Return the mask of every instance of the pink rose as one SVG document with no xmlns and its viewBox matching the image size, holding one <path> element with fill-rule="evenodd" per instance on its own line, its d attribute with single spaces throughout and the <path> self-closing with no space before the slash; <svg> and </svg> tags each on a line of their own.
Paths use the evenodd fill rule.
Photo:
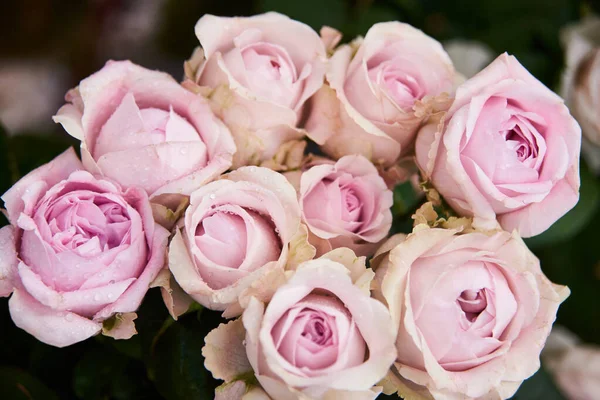
<svg viewBox="0 0 600 400">
<path fill-rule="evenodd" d="M 400 395 L 408 397 L 418 395 L 436 399 L 506 399 L 514 394 L 523 380 L 534 374 L 540 366 L 539 355 L 548 336 L 559 305 L 569 294 L 569 288 L 551 283 L 541 271 L 539 261 L 527 248 L 518 235 L 500 231 L 490 235 L 476 232 L 459 235 L 456 230 L 429 228 L 425 225 L 418 225 L 413 233 L 398 244 L 388 254 L 378 255 L 373 263 L 379 284 L 375 295 L 386 302 L 398 331 L 397 343 L 398 357 L 389 377 L 391 392 L 398 390 Z"/>
<path fill-rule="evenodd" d="M 281 270 L 287 263 L 290 251 L 290 242 L 299 229 L 300 213 L 294 189 L 281 174 L 263 167 L 243 167 L 226 175 L 221 179 L 208 184 L 191 193 L 190 204 L 183 218 L 183 226 L 177 229 L 169 250 L 169 267 L 174 277 L 183 290 L 201 304 L 211 309 L 222 310 L 235 305 L 240 294 L 254 282 L 274 270 Z"/>
<path fill-rule="evenodd" d="M 41 341 L 59 347 L 67 346 L 95 335 L 103 328 L 103 321 L 117 314 L 124 318 L 117 318 L 117 325 L 124 320 L 128 321 L 126 331 L 117 333 L 123 339 L 135 333 L 131 320 L 135 318 L 134 314 L 151 283 L 163 266 L 169 233 L 154 222 L 147 194 L 140 188 L 122 189 L 110 181 L 97 178 L 86 172 L 72 148 L 49 163 L 33 171 L 21 179 L 3 197 L 11 225 L 0 229 L 0 295 L 7 296 L 12 292 L 9 302 L 11 316 L 16 325 L 33 335 Z M 115 336 L 115 332 L 105 332 L 111 327 L 104 327 L 105 334 Z"/>
<path fill-rule="evenodd" d="M 54 118 L 56 122 L 61 123 L 68 133 L 82 141 L 81 149 L 83 162 L 88 170 L 111 178 L 125 187 L 140 186 L 146 190 L 151 197 L 171 193 L 188 195 L 191 191 L 221 174 L 229 168 L 235 148 L 230 132 L 220 120 L 215 117 L 206 101 L 183 88 L 169 75 L 140 67 L 127 61 L 119 62 L 108 62 L 103 69 L 82 81 L 78 87 L 67 94 L 66 98 L 69 103 L 62 107 Z"/>
<path fill-rule="evenodd" d="M 420 123 L 431 110 L 438 107 L 436 96 L 452 91 L 455 75 L 451 61 L 441 44 L 410 25 L 397 22 L 377 23 L 370 28 L 364 39 L 358 39 L 350 44 L 339 47 L 330 60 L 327 76 L 328 85 L 324 86 L 314 98 L 306 128 L 311 138 L 321 145 L 326 153 L 336 158 L 349 154 L 362 154 L 375 163 L 392 164 L 400 155 L 409 152 Z"/>
<path fill-rule="evenodd" d="M 475 217 L 475 225 L 485 229 L 495 228 L 497 218 L 503 229 L 510 231 L 517 229 L 524 238 L 542 233 L 577 203 L 579 196 L 579 154 L 582 132 L 561 99 L 532 76 L 514 57 L 503 54 L 485 69 L 459 87 L 453 105 L 439 124 L 434 121 L 420 131 L 416 145 L 417 162 L 425 175 L 455 211 L 462 215 Z"/>
<path fill-rule="evenodd" d="M 244 392 L 261 393 L 264 399 L 375 399 L 382 389 L 373 386 L 384 377 L 395 358 L 394 338 L 395 334 L 388 311 L 380 302 L 371 298 L 369 289 L 374 273 L 365 267 L 365 257 L 358 257 L 348 248 L 339 248 L 321 258 L 301 263 L 285 283 L 277 288 L 267 305 L 252 296 L 242 316 L 243 326 L 239 320 L 220 326 L 207 335 L 202 353 L 205 357 L 205 365 L 215 378 L 227 381 L 215 393 L 231 400 L 241 398 Z M 262 389 L 253 386 L 252 382 L 235 381 L 251 374 L 255 375 Z"/>
<path fill-rule="evenodd" d="M 284 142 L 302 137 L 303 133 L 298 127 L 306 101 L 323 85 L 326 55 L 325 47 L 318 34 L 308 26 L 278 13 L 272 12 L 256 16 L 228 18 L 205 15 L 197 23 L 195 30 L 203 50 L 197 50 L 186 65 L 186 76 L 190 81 L 211 89 L 208 97 L 217 113 L 231 129 L 238 148 L 234 161 L 234 167 L 258 163 L 273 156 Z"/>
<path fill-rule="evenodd" d="M 387 236 L 392 223 L 391 207 L 393 203 L 393 195 L 373 164 L 361 155 L 344 156 L 335 163 L 327 163 L 311 167 L 301 174 L 299 196 L 303 219 L 313 235 L 328 242 L 330 248 L 349 247 L 360 255 L 372 255 L 377 244 Z"/>
</svg>

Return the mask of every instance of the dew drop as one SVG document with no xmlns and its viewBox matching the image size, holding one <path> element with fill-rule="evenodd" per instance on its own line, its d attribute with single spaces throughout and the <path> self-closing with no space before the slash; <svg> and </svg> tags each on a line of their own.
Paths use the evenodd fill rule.
<svg viewBox="0 0 600 400">
<path fill-rule="evenodd" d="M 108 293 L 107 296 L 110 301 L 113 297 L 113 294 L 112 293 Z"/>
<path fill-rule="evenodd" d="M 73 321 L 74 317 L 72 313 L 68 313 L 65 315 L 65 319 L 68 323 L 69 322 Z"/>
<path fill-rule="evenodd" d="M 252 173 L 256 172 L 256 167 L 251 167 L 250 170 L 251 174 Z"/>
<path fill-rule="evenodd" d="M 214 200 L 216 197 L 217 196 L 213 193 L 212 192 L 209 196 L 210 199 Z"/>
<path fill-rule="evenodd" d="M 109 284 L 114 284 L 115 282 L 115 280 L 111 280 L 110 279 Z"/>
<path fill-rule="evenodd" d="M 187 148 L 182 148 L 181 150 L 180 148 L 180 153 L 183 155 L 187 154 Z"/>
<path fill-rule="evenodd" d="M 243 346 L 246 346 L 246 342 L 247 343 L 245 339 L 242 341 Z"/>
<path fill-rule="evenodd" d="M 100 302 L 101 296 L 99 294 L 95 294 L 94 297 L 94 301 L 98 302 L 99 300 Z"/>
</svg>

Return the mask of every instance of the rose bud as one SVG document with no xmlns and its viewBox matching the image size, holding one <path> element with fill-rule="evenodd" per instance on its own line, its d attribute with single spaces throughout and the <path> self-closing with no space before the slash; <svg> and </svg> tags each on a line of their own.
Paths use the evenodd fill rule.
<svg viewBox="0 0 600 400">
<path fill-rule="evenodd" d="M 283 270 L 290 255 L 290 242 L 299 229 L 300 213 L 295 191 L 282 175 L 263 167 L 243 167 L 226 175 L 221 179 L 206 185 L 191 193 L 190 204 L 170 245 L 169 252 L 169 267 L 175 279 L 184 291 L 205 307 L 216 310 L 224 310 L 237 304 L 239 295 L 253 283 L 274 270 Z"/>
<path fill-rule="evenodd" d="M 503 54 L 476 76 L 468 80 L 458 88 L 451 108 L 439 123 L 435 120 L 421 129 L 416 144 L 417 163 L 423 172 L 424 178 L 430 181 L 453 209 L 461 215 L 474 217 L 475 226 L 484 229 L 494 229 L 498 223 L 507 231 L 518 230 L 523 237 L 534 236 L 543 232 L 575 205 L 579 198 L 579 156 L 581 141 L 581 130 L 560 97 L 556 95 L 530 74 L 514 57 Z"/>
<path fill-rule="evenodd" d="M 136 333 L 132 321 L 139 306 L 151 283 L 164 265 L 169 232 L 154 222 L 148 196 L 143 189 L 134 187 L 124 190 L 111 181 L 95 177 L 85 171 L 71 148 L 49 163 L 33 171 L 21 179 L 3 196 L 10 224 L 0 229 L 0 295 L 7 296 L 12 292 L 9 302 L 10 313 L 15 324 L 45 343 L 59 347 L 67 346 L 86 339 L 104 330 L 104 334 L 118 338 L 128 338 Z M 116 315 L 116 321 L 103 328 L 103 322 Z"/>
<path fill-rule="evenodd" d="M 219 17 L 205 14 L 197 23 L 195 30 L 202 48 L 197 50 L 186 64 L 186 76 L 193 89 L 196 84 L 209 90 L 208 96 L 215 111 L 231 129 L 238 151 L 234 157 L 234 167 L 250 164 L 257 164 L 272 157 L 284 142 L 303 137 L 304 133 L 298 127 L 306 101 L 323 85 L 326 55 L 325 47 L 318 34 L 308 26 L 278 13 L 271 12 L 250 17 Z"/>
<path fill-rule="evenodd" d="M 359 255 L 372 255 L 377 248 L 377 244 L 387 236 L 392 223 L 392 214 L 390 209 L 393 203 L 393 195 L 373 164 L 361 155 L 343 156 L 337 163 L 325 163 L 311 167 L 301 174 L 299 196 L 303 219 L 316 239 L 327 242 L 326 248 L 349 247 Z"/>
<path fill-rule="evenodd" d="M 142 186 L 152 198 L 162 194 L 178 194 L 189 195 L 194 189 L 218 176 L 230 167 L 235 147 L 229 130 L 212 112 L 206 101 L 186 90 L 167 74 L 142 68 L 127 61 L 118 62 L 110 61 L 99 71 L 82 81 L 78 87 L 68 92 L 66 98 L 69 103 L 62 107 L 54 118 L 56 122 L 61 123 L 68 133 L 82 141 L 81 148 L 83 163 L 88 170 L 111 178 L 125 187 Z"/>
<path fill-rule="evenodd" d="M 387 304 L 398 332 L 396 343 L 398 357 L 388 377 L 385 393 L 397 392 L 404 397 L 419 396 L 436 399 L 508 399 L 515 393 L 521 383 L 536 372 L 540 365 L 540 353 L 549 334 L 559 305 L 569 294 L 569 288 L 551 283 L 541 271 L 539 261 L 529 250 L 518 235 L 500 231 L 489 235 L 478 232 L 459 234 L 456 230 L 433 228 L 420 224 L 405 240 L 395 236 L 376 257 L 372 265 L 376 270 L 376 279 L 379 284 L 374 294 Z"/>
<path fill-rule="evenodd" d="M 206 338 L 206 344 L 202 352 L 205 357 L 205 365 L 215 378 L 227 381 L 215 392 L 233 400 L 242 398 L 233 394 L 233 389 L 262 394 L 262 398 L 281 399 L 375 399 L 381 391 L 381 387 L 374 387 L 386 374 L 395 358 L 394 338 L 395 334 L 388 311 L 380 302 L 371 298 L 369 289 L 374 273 L 365 267 L 365 257 L 358 258 L 348 248 L 339 248 L 318 259 L 300 264 L 288 281 L 276 289 L 268 305 L 252 297 L 240 320 L 233 321 L 214 330 Z M 261 388 L 254 386 L 251 378 L 242 384 L 233 382 L 241 376 L 255 376 Z"/>
<path fill-rule="evenodd" d="M 392 165 L 402 153 L 410 152 L 418 128 L 424 117 L 439 107 L 446 106 L 448 96 L 439 96 L 451 92 L 454 84 L 455 72 L 449 57 L 440 43 L 410 25 L 396 22 L 374 24 L 363 38 L 339 47 L 331 58 L 326 76 L 328 84 L 317 93 L 312 101 L 311 111 L 306 127 L 310 137 L 320 145 L 326 153 L 335 158 L 350 154 L 362 154 L 376 164 Z"/>
</svg>

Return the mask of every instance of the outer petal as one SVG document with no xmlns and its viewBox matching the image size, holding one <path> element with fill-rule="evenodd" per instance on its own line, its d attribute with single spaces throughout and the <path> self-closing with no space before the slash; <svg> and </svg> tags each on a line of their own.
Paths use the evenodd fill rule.
<svg viewBox="0 0 600 400">
<path fill-rule="evenodd" d="M 526 207 L 519 210 L 504 214 L 499 216 L 499 221 L 503 228 L 509 231 L 516 230 L 520 232 L 521 236 L 525 238 L 537 235 L 543 232 L 547 229 L 556 221 L 576 205 L 579 199 L 579 177 L 578 172 L 574 172 L 575 182 L 571 179 L 567 178 L 562 180 L 556 184 L 547 197 L 541 202 L 537 203 L 533 203 Z"/>
<path fill-rule="evenodd" d="M 247 373 L 252 373 L 252 368 L 248 361 L 245 348 L 243 343 L 246 333 L 242 321 L 239 319 L 228 322 L 227 324 L 221 324 L 210 332 L 205 338 L 205 345 L 202 349 L 202 354 L 205 359 L 205 366 L 212 374 L 215 379 L 220 379 L 229 382 Z"/>
<path fill-rule="evenodd" d="M 68 177 L 73 172 L 77 170 L 82 170 L 83 166 L 77 157 L 73 148 L 70 148 L 50 162 L 30 172 L 22 178 L 16 183 L 4 194 L 1 197 L 5 204 L 11 224 L 15 225 L 20 213 L 24 210 L 25 205 L 24 198 L 28 198 L 27 194 L 29 194 L 28 187 L 39 182 L 44 183 L 48 189 Z M 28 202 L 35 203 L 36 199 L 28 199 Z"/>
<path fill-rule="evenodd" d="M 60 312 L 44 306 L 37 302 L 23 290 L 16 289 L 9 301 L 9 309 L 13 320 L 17 326 L 31 334 L 41 341 L 48 344 L 58 347 L 65 347 L 84 340 L 99 333 L 102 327 L 101 323 L 92 321 L 69 312 Z"/>
<path fill-rule="evenodd" d="M 137 310 L 148 290 L 151 284 L 165 264 L 166 250 L 168 240 L 170 233 L 159 225 L 155 223 L 154 230 L 154 235 L 152 240 L 150 252 L 151 256 L 143 272 L 137 279 L 117 300 L 100 311 L 94 317 L 95 320 L 102 320 L 107 318 L 116 313 L 131 313 Z"/>
</svg>

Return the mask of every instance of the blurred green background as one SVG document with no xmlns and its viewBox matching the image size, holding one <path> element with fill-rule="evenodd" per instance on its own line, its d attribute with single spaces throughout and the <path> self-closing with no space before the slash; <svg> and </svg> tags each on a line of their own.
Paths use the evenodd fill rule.
<svg viewBox="0 0 600 400">
<path fill-rule="evenodd" d="M 317 29 L 326 24 L 342 31 L 346 41 L 364 33 L 376 22 L 394 20 L 408 22 L 443 42 L 454 39 L 477 40 L 488 46 L 495 55 L 505 51 L 515 55 L 531 72 L 551 88 L 557 88 L 563 64 L 559 33 L 562 27 L 600 8 L 596 2 L 576 0 L 141 0 L 22 0 L 3 2 L 0 18 L 0 119 L 4 127 L 0 131 L 0 194 L 9 188 L 20 176 L 57 155 L 74 142 L 49 119 L 62 103 L 63 94 L 82 79 L 100 68 L 109 59 L 129 59 L 146 67 L 164 70 L 178 78 L 183 76 L 182 63 L 198 44 L 193 28 L 198 18 L 206 13 L 221 15 L 249 15 L 270 10 L 280 11 Z M 40 343 L 14 326 L 8 314 L 6 298 L 0 301 L 0 399 L 154 399 L 183 400 L 212 398 L 216 383 L 202 367 L 201 349 L 204 335 L 221 321 L 216 312 L 200 311 L 186 315 L 177 323 L 172 323 L 156 290 L 152 290 L 139 313 L 137 324 L 140 334 L 126 342 L 100 337 L 63 349 L 57 349 Z M 580 204 L 546 233 L 527 242 L 542 261 L 543 269 L 553 281 L 571 286 L 572 294 L 559 311 L 558 322 L 574 332 L 587 342 L 600 344 L 600 249 L 598 242 L 600 181 L 582 164 L 582 191 Z M 521 387 L 514 399 L 547 400 L 563 398 L 543 369 Z M 415 205 L 414 197 L 406 186 L 397 188 L 395 195 L 398 226 L 405 226 Z M 7 223 L 0 214 L 0 225 Z"/>
</svg>

